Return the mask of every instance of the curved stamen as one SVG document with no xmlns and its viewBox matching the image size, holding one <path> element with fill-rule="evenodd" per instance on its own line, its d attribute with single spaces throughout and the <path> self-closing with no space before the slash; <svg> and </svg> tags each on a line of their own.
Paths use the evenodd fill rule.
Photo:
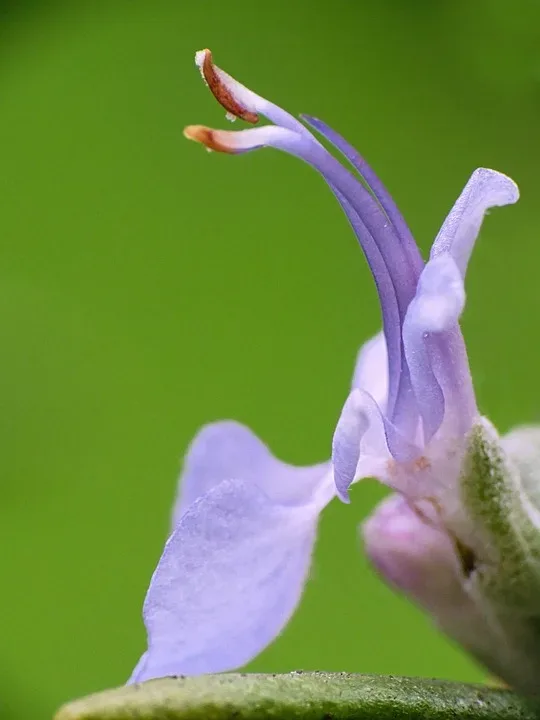
<svg viewBox="0 0 540 720">
<path fill-rule="evenodd" d="M 380 301 L 383 329 L 386 342 L 388 357 L 387 361 L 389 382 L 385 411 L 390 404 L 395 404 L 399 388 L 399 379 L 403 371 L 402 354 L 400 350 L 401 340 L 399 309 L 395 291 L 389 271 L 376 243 L 357 212 L 342 194 L 334 186 L 329 184 L 343 209 L 355 234 L 358 238 L 362 237 L 361 247 L 364 253 L 374 279 Z"/>
<path fill-rule="evenodd" d="M 423 267 L 423 261 L 409 229 L 387 190 L 369 166 L 346 141 L 320 121 L 308 116 L 302 116 L 332 142 L 366 178 L 376 200 L 359 182 L 357 191 L 362 195 L 363 205 L 366 211 L 374 215 L 385 228 L 389 220 L 396 238 L 406 250 L 405 257 L 406 262 L 411 268 L 411 276 L 408 283 L 404 283 L 405 278 L 403 272 L 400 273 L 401 281 L 400 288 L 406 284 L 410 296 L 404 306 L 408 305 L 414 294 L 416 282 Z M 308 129 L 292 115 L 248 89 L 215 65 L 210 51 L 207 49 L 196 53 L 196 62 L 213 95 L 227 111 L 241 118 L 248 114 L 251 122 L 256 122 L 258 112 L 279 127 L 283 127 L 298 133 L 324 150 L 324 148 Z M 380 248 L 384 256 L 384 250 Z"/>
<path fill-rule="evenodd" d="M 348 141 L 322 121 L 310 115 L 302 114 L 301 117 L 339 150 L 355 168 L 364 180 L 395 229 L 397 235 L 405 251 L 411 267 L 412 272 L 417 280 L 424 266 L 424 262 L 419 251 L 418 247 L 404 218 L 386 187 L 368 163 Z"/>
<path fill-rule="evenodd" d="M 313 118 L 313 125 L 341 150 L 354 166 L 368 177 L 371 192 L 367 189 L 340 165 L 302 123 L 285 111 L 243 86 L 214 64 L 209 49 L 197 53 L 196 62 L 212 93 L 228 112 L 252 122 L 262 115 L 281 128 L 288 130 L 305 143 L 305 153 L 291 151 L 318 169 L 330 186 L 344 210 L 363 248 L 379 291 L 384 327 L 389 353 L 389 369 L 390 383 L 387 411 L 389 416 L 409 436 L 414 435 L 418 415 L 403 348 L 401 329 L 407 309 L 414 295 L 418 275 L 423 263 L 409 230 L 387 191 L 365 161 L 360 168 L 358 155 L 340 136 Z M 187 136 L 202 142 L 208 147 L 225 152 L 243 152 L 272 142 L 255 143 L 250 133 L 263 131 L 241 131 L 243 137 L 231 142 L 223 133 L 198 126 L 185 129 Z M 348 193 L 343 191 L 327 172 L 329 163 L 347 175 Z M 316 154 L 319 161 L 312 160 Z"/>
<path fill-rule="evenodd" d="M 358 237 L 379 288 L 389 355 L 389 371 L 390 383 L 388 404 L 389 412 L 395 407 L 400 377 L 402 376 L 400 318 L 401 310 L 395 288 L 400 285 L 400 277 L 403 273 L 403 263 L 390 250 L 398 244 L 388 221 L 381 222 L 382 211 L 378 208 L 375 213 L 376 202 L 355 177 L 325 150 L 323 146 L 308 135 L 302 135 L 282 127 L 270 126 L 235 132 L 209 129 L 201 126 L 189 126 L 183 132 L 188 138 L 201 142 L 212 149 L 232 153 L 242 153 L 265 146 L 270 146 L 298 157 L 317 169 L 334 189 Z M 342 202 L 343 198 L 348 202 L 345 206 Z M 383 279 L 386 273 L 389 279 Z"/>
<path fill-rule="evenodd" d="M 312 127 L 319 132 L 340 151 L 359 173 L 374 196 L 394 229 L 403 249 L 405 261 L 408 265 L 410 273 L 407 293 L 403 286 L 396 288 L 396 293 L 401 300 L 400 307 L 400 327 L 402 327 L 408 306 L 414 296 L 416 285 L 424 264 L 417 245 L 403 217 L 385 186 L 362 156 L 339 134 L 322 121 L 304 113 L 301 117 Z M 403 343 L 401 343 L 401 370 L 395 403 L 391 407 L 391 418 L 398 427 L 413 429 L 418 417 L 416 401 L 406 360 Z"/>
</svg>

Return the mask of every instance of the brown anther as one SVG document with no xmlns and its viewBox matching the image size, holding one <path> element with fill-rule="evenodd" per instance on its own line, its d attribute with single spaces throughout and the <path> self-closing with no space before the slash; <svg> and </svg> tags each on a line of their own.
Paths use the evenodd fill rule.
<svg viewBox="0 0 540 720">
<path fill-rule="evenodd" d="M 220 142 L 218 138 L 221 133 L 205 126 L 199 125 L 192 125 L 184 128 L 183 134 L 187 138 L 205 145 L 208 149 L 225 153 L 234 154 L 235 150 L 229 146 Z"/>
<path fill-rule="evenodd" d="M 239 103 L 230 90 L 219 76 L 213 63 L 211 51 L 206 49 L 201 52 L 204 53 L 203 63 L 199 66 L 202 74 L 209 88 L 216 99 L 229 113 L 249 123 L 256 124 L 259 120 L 258 114 L 247 109 Z"/>
</svg>

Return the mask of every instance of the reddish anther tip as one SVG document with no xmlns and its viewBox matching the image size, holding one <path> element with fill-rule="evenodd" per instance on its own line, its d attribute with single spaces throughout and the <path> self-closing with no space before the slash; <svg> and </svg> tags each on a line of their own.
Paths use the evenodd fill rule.
<svg viewBox="0 0 540 720">
<path fill-rule="evenodd" d="M 225 108 L 228 113 L 249 123 L 256 124 L 259 120 L 258 114 L 247 109 L 235 98 L 232 90 L 228 87 L 220 75 L 217 71 L 212 59 L 212 54 L 209 49 L 205 49 L 197 53 L 197 64 L 203 77 L 212 93 L 218 102 Z"/>
<path fill-rule="evenodd" d="M 223 136 L 228 134 L 221 131 L 217 131 L 202 125 L 190 125 L 185 128 L 183 132 L 185 137 L 191 140 L 201 143 L 209 149 L 214 151 L 234 154 L 235 150 L 230 145 L 226 145 L 222 142 Z"/>
</svg>

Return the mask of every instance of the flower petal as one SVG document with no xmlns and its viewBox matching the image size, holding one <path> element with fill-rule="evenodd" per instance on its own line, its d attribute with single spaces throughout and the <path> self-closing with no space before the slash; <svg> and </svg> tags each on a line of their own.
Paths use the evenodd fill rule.
<svg viewBox="0 0 540 720">
<path fill-rule="evenodd" d="M 431 259 L 447 252 L 451 254 L 462 276 L 464 277 L 470 256 L 486 212 L 490 207 L 501 206 L 515 203 L 519 198 L 519 191 L 517 185 L 507 176 L 496 171 L 484 168 L 475 170 L 445 221 L 433 244 L 431 252 Z"/>
<path fill-rule="evenodd" d="M 445 412 L 445 399 L 439 378 L 447 369 L 444 363 L 451 363 L 453 359 L 450 355 L 436 355 L 432 335 L 453 330 L 464 307 L 465 295 L 462 277 L 456 264 L 449 253 L 442 253 L 428 262 L 420 278 L 416 295 L 409 307 L 403 329 L 403 337 L 405 353 L 413 387 L 424 428 L 424 440 L 427 444 L 442 424 Z M 439 361 L 435 371 L 435 358 Z M 468 375 L 468 365 L 465 369 Z"/>
<path fill-rule="evenodd" d="M 352 391 L 346 400 L 334 433 L 332 445 L 332 459 L 336 489 L 341 501 L 349 502 L 347 492 L 353 482 L 364 477 L 374 476 L 387 483 L 387 461 L 392 457 L 400 461 L 408 461 L 420 455 L 419 449 L 405 438 L 400 433 L 382 413 L 370 394 L 358 388 Z"/>
<path fill-rule="evenodd" d="M 359 388 L 369 393 L 384 414 L 388 396 L 388 353 L 384 334 L 381 332 L 363 344 L 359 351 L 356 362 L 352 384 L 352 388 Z"/>
<path fill-rule="evenodd" d="M 294 467 L 275 458 L 264 443 L 253 434 L 250 429 L 234 421 L 224 421 L 210 424 L 202 428 L 191 443 L 185 458 L 183 471 L 180 480 L 179 497 L 173 512 L 173 528 L 177 525 L 182 515 L 195 501 L 224 480 L 237 479 L 253 484 L 263 490 L 272 501 L 278 504 L 310 504 L 331 488 L 330 466 L 328 462 L 308 467 Z"/>
<path fill-rule="evenodd" d="M 257 654 L 279 634 L 296 608 L 307 579 L 316 532 L 318 509 L 314 507 L 286 507 L 277 505 L 253 483 L 226 479 L 195 501 L 185 513 L 167 543 L 151 582 L 144 606 L 144 617 L 148 635 L 148 652 L 138 664 L 130 683 L 168 675 L 193 675 L 231 670 L 244 664 Z"/>
</svg>

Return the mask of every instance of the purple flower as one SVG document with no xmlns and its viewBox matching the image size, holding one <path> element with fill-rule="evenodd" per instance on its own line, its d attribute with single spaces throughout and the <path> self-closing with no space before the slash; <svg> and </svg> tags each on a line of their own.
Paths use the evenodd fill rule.
<svg viewBox="0 0 540 720">
<path fill-rule="evenodd" d="M 229 670 L 245 664 L 275 638 L 295 611 L 308 576 L 319 514 L 335 495 L 346 501 L 349 486 L 361 478 L 375 476 L 395 491 L 364 525 L 364 539 L 372 563 L 387 580 L 432 613 L 437 622 L 491 668 L 506 674 L 494 657 L 490 622 L 472 590 L 474 574 L 494 546 L 482 532 L 480 516 L 486 507 L 474 504 L 478 482 L 494 469 L 480 472 L 472 460 L 500 446 L 492 428 L 478 413 L 464 344 L 458 322 L 465 303 L 464 280 L 467 263 L 487 209 L 517 201 L 518 187 L 507 177 L 490 169 L 476 169 L 444 223 L 425 264 L 400 211 L 370 167 L 344 139 L 321 121 L 304 115 L 303 121 L 339 150 L 351 169 L 338 162 L 302 123 L 277 106 L 248 90 L 214 65 L 208 49 L 196 54 L 196 61 L 208 86 L 230 115 L 255 123 L 262 114 L 273 124 L 235 132 L 192 126 L 185 129 L 186 136 L 220 152 L 241 153 L 264 147 L 274 147 L 301 158 L 321 173 L 345 212 L 372 271 L 381 304 L 383 332 L 365 344 L 359 354 L 351 388 L 333 437 L 331 462 L 298 469 L 276 459 L 248 429 L 229 421 L 203 427 L 187 453 L 173 520 L 173 530 L 151 582 L 144 607 L 149 646 L 132 675 L 131 682 L 173 674 L 197 674 Z"/>
</svg>

